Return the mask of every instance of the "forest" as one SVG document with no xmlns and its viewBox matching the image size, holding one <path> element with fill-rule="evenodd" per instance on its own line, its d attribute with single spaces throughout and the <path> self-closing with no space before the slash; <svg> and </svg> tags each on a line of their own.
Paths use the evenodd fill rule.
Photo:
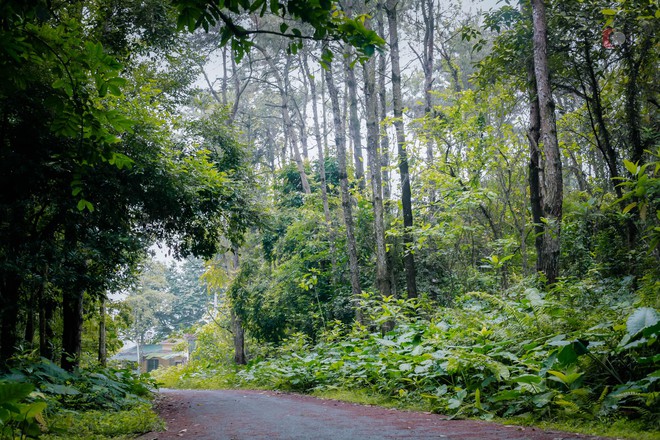
<svg viewBox="0 0 660 440">
<path fill-rule="evenodd" d="M 660 24 L 660 6 L 653 0 L 506 0 L 481 4 L 451 0 L 0 0 L 0 438 L 128 439 L 163 426 L 150 405 L 157 387 L 275 389 L 439 413 L 638 439 L 660 439 Z M 112 359 L 126 342 L 139 347 L 174 338 L 190 355 L 187 364 L 145 372 Z"/>
</svg>

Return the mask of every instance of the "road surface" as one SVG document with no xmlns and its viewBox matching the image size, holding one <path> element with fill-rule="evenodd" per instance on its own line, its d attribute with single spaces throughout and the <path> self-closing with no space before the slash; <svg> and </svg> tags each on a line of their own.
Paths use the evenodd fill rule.
<svg viewBox="0 0 660 440">
<path fill-rule="evenodd" d="M 151 433 L 141 436 L 140 440 L 188 439 L 201 440 L 270 440 L 279 439 L 302 440 L 325 440 L 437 439 L 456 440 L 571 440 L 600 438 L 581 435 L 541 430 L 529 427 L 506 426 L 488 422 L 469 420 L 450 420 L 445 416 L 421 412 L 402 411 L 315 398 L 306 396 L 265 391 L 243 390 L 161 390 L 161 398 L 156 408 L 167 424 L 167 431 L 158 433 Z"/>
</svg>

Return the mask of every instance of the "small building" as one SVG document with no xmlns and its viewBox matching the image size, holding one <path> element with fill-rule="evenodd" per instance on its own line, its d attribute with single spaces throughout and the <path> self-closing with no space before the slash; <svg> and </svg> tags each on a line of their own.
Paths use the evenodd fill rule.
<svg viewBox="0 0 660 440">
<path fill-rule="evenodd" d="M 157 344 L 146 344 L 140 346 L 140 372 L 149 372 L 160 367 L 166 367 L 186 364 L 189 354 L 185 351 L 174 351 L 175 346 L 182 344 L 184 341 L 177 339 L 170 339 Z M 138 363 L 137 354 L 137 345 L 122 350 L 111 358 L 111 359 L 127 366 L 131 363 L 135 369 Z"/>
</svg>

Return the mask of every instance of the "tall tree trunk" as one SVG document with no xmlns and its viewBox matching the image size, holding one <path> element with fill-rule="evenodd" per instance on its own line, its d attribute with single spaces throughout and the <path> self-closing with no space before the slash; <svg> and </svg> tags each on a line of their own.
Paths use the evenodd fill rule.
<svg viewBox="0 0 660 440">
<path fill-rule="evenodd" d="M 530 105 L 530 125 L 528 129 L 528 137 L 530 148 L 530 158 L 528 166 L 528 173 L 532 219 L 534 227 L 534 240 L 537 257 L 536 266 L 536 272 L 541 271 L 543 266 L 542 261 L 544 256 L 543 249 L 543 235 L 544 229 L 542 221 L 543 211 L 541 200 L 540 177 L 540 157 L 541 153 L 539 149 L 540 131 L 540 119 L 538 97 L 536 90 L 536 84 L 534 76 L 534 67 L 533 60 L 529 63 L 528 70 L 528 81 Z"/>
<path fill-rule="evenodd" d="M 83 299 L 84 291 L 78 286 L 73 285 L 70 289 L 63 293 L 62 302 L 62 316 L 63 322 L 61 367 L 67 371 L 71 371 L 79 365 L 82 348 L 83 306 Z"/>
<path fill-rule="evenodd" d="M 236 312 L 232 306 L 230 316 L 233 337 L 234 353 L 234 362 L 238 365 L 245 365 L 247 362 L 247 358 L 245 352 L 245 333 L 241 317 Z M 233 248 L 232 262 L 234 271 L 239 271 L 239 257 L 238 248 Z"/>
<path fill-rule="evenodd" d="M 349 116 L 348 117 L 349 132 L 351 137 L 353 149 L 355 172 L 355 176 L 359 189 L 363 191 L 365 187 L 364 166 L 362 152 L 360 121 L 358 115 L 357 90 L 357 83 L 354 68 L 350 66 L 353 54 L 351 50 L 347 49 L 346 57 L 344 62 L 345 66 L 345 76 L 348 93 L 346 97 L 348 101 Z"/>
<path fill-rule="evenodd" d="M 282 75 L 275 64 L 272 58 L 265 49 L 258 45 L 253 46 L 262 53 L 266 61 L 271 68 L 273 74 L 276 80 L 281 99 L 281 111 L 284 127 L 294 153 L 294 159 L 300 175 L 301 185 L 305 194 L 311 194 L 311 188 L 309 184 L 299 146 L 298 137 L 293 123 L 291 119 L 289 102 L 290 98 L 287 92 L 288 86 L 288 75 Z"/>
<path fill-rule="evenodd" d="M 67 371 L 71 371 L 79 365 L 82 348 L 83 310 L 83 305 L 84 289 L 79 282 L 73 281 L 62 294 L 62 319 L 63 323 L 62 332 L 62 342 L 61 367 Z M 80 260 L 78 240 L 79 240 L 74 227 L 66 226 L 64 237 L 64 243 L 65 249 L 74 250 L 73 260 L 63 262 L 68 266 L 68 270 L 74 270 L 78 274 L 83 274 L 87 271 L 86 262 Z"/>
<path fill-rule="evenodd" d="M 41 357 L 49 360 L 54 361 L 53 343 L 54 333 L 52 326 L 52 321 L 55 307 L 55 303 L 46 290 L 47 283 L 46 276 L 47 272 L 47 268 L 44 272 L 43 288 L 39 290 L 41 294 L 39 300 L 39 352 Z"/>
<path fill-rule="evenodd" d="M 0 316 L 1 320 L 0 325 L 0 370 L 4 367 L 12 356 L 15 354 L 17 338 L 16 326 L 17 328 L 18 306 L 20 283 L 19 277 L 10 270 L 5 272 L 0 280 Z"/>
<path fill-rule="evenodd" d="M 32 349 L 34 340 L 35 332 L 35 324 L 34 326 L 35 318 L 35 309 L 31 306 L 29 306 L 26 311 L 26 318 L 24 334 L 24 340 L 26 348 L 30 350 Z M 29 303 L 34 305 L 34 298 L 29 298 Z"/>
<path fill-rule="evenodd" d="M 408 297 L 417 297 L 416 274 L 414 256 L 412 251 L 413 239 L 412 235 L 413 217 L 411 198 L 411 189 L 409 173 L 408 159 L 405 142 L 405 135 L 403 123 L 403 109 L 401 89 L 401 76 L 399 56 L 398 27 L 397 8 L 398 0 L 387 0 L 386 7 L 389 29 L 391 66 L 392 70 L 392 85 L 394 122 L 397 138 L 398 163 L 400 174 L 402 191 L 401 195 L 404 227 L 403 241 L 405 246 L 404 261 Z"/>
<path fill-rule="evenodd" d="M 542 248 L 541 270 L 545 275 L 549 284 L 555 283 L 559 273 L 560 238 L 562 215 L 563 190 L 561 157 L 558 144 L 555 114 L 555 107 L 550 86 L 547 50 L 547 21 L 544 0 L 532 0 L 533 26 L 533 50 L 534 68 L 539 109 L 540 133 L 540 143 L 542 150 L 540 172 L 540 182 L 544 219 L 544 230 Z"/>
<path fill-rule="evenodd" d="M 389 148 L 389 139 L 386 130 L 383 126 L 380 135 L 380 151 L 383 188 L 383 195 L 384 203 L 387 204 L 391 197 L 391 193 Z M 387 101 L 386 80 L 386 54 L 382 52 L 378 54 L 378 89 L 379 111 L 379 127 L 387 117 Z M 376 18 L 378 35 L 385 36 L 385 31 L 383 13 L 383 0 L 378 1 Z"/>
<path fill-rule="evenodd" d="M 105 297 L 101 297 L 100 301 L 99 310 L 100 319 L 99 320 L 99 329 L 98 352 L 98 361 L 101 366 L 105 367 L 107 363 L 107 350 L 106 319 L 106 301 Z"/>
<path fill-rule="evenodd" d="M 317 92 L 315 79 L 309 68 L 307 60 L 307 53 L 303 51 L 302 58 L 302 65 L 304 72 L 308 79 L 312 100 L 312 107 L 315 139 L 317 146 L 319 166 L 319 171 L 321 183 L 321 194 L 325 221 L 328 232 L 333 283 L 337 272 L 337 268 L 335 242 L 335 235 L 332 223 L 328 200 L 324 149 L 319 122 L 317 99 Z"/>
<path fill-rule="evenodd" d="M 335 85 L 332 70 L 332 63 L 329 62 L 324 72 L 332 107 L 335 136 L 335 141 L 337 149 L 338 170 L 340 182 L 340 187 L 342 202 L 342 207 L 346 229 L 349 265 L 352 293 L 355 298 L 361 293 L 357 248 L 355 239 L 350 195 L 346 165 L 346 148 L 345 139 L 339 104 L 338 92 Z M 360 322 L 362 318 L 360 310 L 358 309 L 355 314 Z"/>
<path fill-rule="evenodd" d="M 420 6 L 424 20 L 424 32 L 423 57 L 422 64 L 424 75 L 424 82 L 425 106 L 424 111 L 427 116 L 431 115 L 432 111 L 432 87 L 434 79 L 433 77 L 434 57 L 434 47 L 435 27 L 434 0 L 423 0 Z M 433 142 L 429 140 L 427 146 L 427 158 L 428 166 L 432 167 L 434 159 L 433 154 Z M 433 189 L 433 185 L 431 184 L 430 197 L 432 203 L 435 197 Z"/>
<path fill-rule="evenodd" d="M 367 146 L 372 194 L 372 200 L 374 215 L 374 225 L 376 252 L 376 284 L 381 296 L 390 296 L 391 292 L 390 280 L 388 268 L 385 241 L 384 215 L 380 166 L 380 159 L 378 151 L 379 143 L 379 138 L 376 87 L 375 60 L 373 56 L 364 64 L 365 102 L 367 117 Z"/>
<path fill-rule="evenodd" d="M 590 43 L 586 40 L 583 44 L 587 74 L 582 80 L 588 82 L 591 95 L 590 97 L 585 89 L 585 99 L 591 122 L 592 129 L 598 148 L 601 152 L 608 167 L 611 181 L 618 198 L 622 198 L 622 191 L 619 185 L 619 175 L 617 166 L 619 161 L 618 155 L 611 142 L 609 130 L 605 122 L 604 113 L 601 98 L 601 93 L 599 84 L 591 57 Z"/>
</svg>

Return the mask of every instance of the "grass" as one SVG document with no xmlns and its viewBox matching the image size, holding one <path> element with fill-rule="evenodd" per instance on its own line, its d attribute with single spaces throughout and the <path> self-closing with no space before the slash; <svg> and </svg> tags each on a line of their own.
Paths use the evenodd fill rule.
<svg viewBox="0 0 660 440">
<path fill-rule="evenodd" d="M 84 412 L 66 411 L 58 412 L 56 418 L 48 420 L 48 424 L 50 432 L 42 436 L 41 439 L 52 440 L 122 440 L 134 439 L 138 435 L 148 432 L 162 429 L 164 425 L 162 421 L 153 410 L 150 404 L 143 403 L 137 405 L 130 410 L 113 412 L 103 411 L 88 411 Z"/>
</svg>

